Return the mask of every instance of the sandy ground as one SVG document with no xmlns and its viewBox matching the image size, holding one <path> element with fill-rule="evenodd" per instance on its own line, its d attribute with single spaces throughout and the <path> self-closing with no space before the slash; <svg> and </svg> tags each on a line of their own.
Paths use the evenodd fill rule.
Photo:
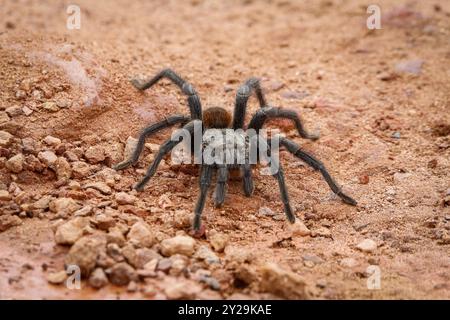
<svg viewBox="0 0 450 320">
<path fill-rule="evenodd" d="M 382 30 L 367 30 L 366 23 L 368 1 L 103 1 L 76 1 L 81 9 L 81 30 L 67 30 L 67 1 L 1 1 L 0 6 L 0 93 L 1 130 L 13 136 L 1 148 L 0 169 L 2 197 L 0 217 L 0 298 L 122 298 L 178 298 L 170 289 L 176 282 L 199 285 L 197 292 L 180 293 L 183 298 L 297 298 L 284 287 L 280 293 L 265 289 L 261 266 L 271 261 L 306 286 L 304 297 L 319 299 L 450 299 L 450 115 L 450 1 L 377 1 L 383 13 Z M 195 247 L 211 246 L 214 233 L 227 238 L 226 252 L 215 252 L 221 263 L 207 267 L 192 256 L 186 261 L 182 272 L 171 272 L 160 263 L 154 276 L 142 277 L 124 286 L 105 285 L 101 290 L 93 289 L 84 280 L 80 291 L 48 283 L 49 274 L 62 270 L 70 246 L 55 244 L 54 229 L 74 216 L 73 210 L 61 214 L 56 208 L 37 208 L 32 204 L 47 195 L 74 199 L 78 207 L 92 206 L 91 225 L 84 233 L 104 232 L 94 228 L 99 215 L 113 214 L 113 222 L 131 227 L 137 218 L 147 222 L 156 240 L 151 250 L 158 251 L 162 240 L 189 231 L 189 226 L 177 222 L 182 212 L 191 214 L 198 192 L 197 172 L 194 167 L 186 170 L 171 165 L 169 158 L 141 194 L 130 190 L 148 166 L 152 152 L 148 148 L 136 167 L 118 173 L 105 183 L 112 189 L 104 193 L 84 185 L 102 179 L 97 174 L 123 159 L 122 150 L 129 136 L 137 137 L 141 128 L 172 113 L 188 113 L 187 103 L 177 88 L 165 81 L 142 94 L 129 83 L 130 78 L 151 75 L 164 67 L 171 67 L 196 87 L 204 107 L 221 106 L 232 112 L 237 87 L 250 76 L 261 77 L 270 104 L 298 110 L 310 131 L 320 130 L 321 138 L 314 142 L 298 138 L 288 122 L 274 122 L 305 148 L 324 162 L 344 190 L 358 201 L 358 207 L 347 206 L 332 194 L 321 176 L 286 153 L 282 154 L 292 205 L 312 234 L 305 236 L 290 233 L 274 178 L 255 173 L 255 192 L 251 198 L 244 197 L 239 180 L 230 181 L 225 206 L 215 210 L 210 196 L 203 216 L 207 235 L 195 241 Z M 38 153 L 48 149 L 73 167 L 77 161 L 85 163 L 89 174 L 72 173 L 69 179 L 60 179 L 58 171 Z M 101 145 L 107 157 L 89 161 L 86 150 Z M 133 205 L 116 204 L 119 191 L 138 197 Z M 217 288 L 195 279 L 201 269 L 221 285 Z M 23 168 L 11 168 L 7 161 L 19 153 L 25 156 Z M 366 238 L 377 244 L 368 253 L 356 248 Z M 367 284 L 380 275 L 380 289 L 370 290 Z M 258 109 L 256 99 L 251 98 L 248 118 Z M 159 145 L 169 131 L 148 140 Z M 263 206 L 273 211 L 274 217 L 258 214 Z M 32 139 L 38 146 L 30 152 L 25 146 Z M 49 135 L 62 141 L 42 141 Z M 174 270 L 175 260 L 163 260 Z M 119 251 L 117 261 L 124 261 Z"/>
</svg>

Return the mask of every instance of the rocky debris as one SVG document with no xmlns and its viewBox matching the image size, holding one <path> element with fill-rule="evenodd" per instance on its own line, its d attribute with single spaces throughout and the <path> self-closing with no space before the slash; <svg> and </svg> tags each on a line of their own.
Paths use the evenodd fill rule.
<svg viewBox="0 0 450 320">
<path fill-rule="evenodd" d="M 84 189 L 91 188 L 99 191 L 103 194 L 106 195 L 110 195 L 112 192 L 112 190 L 106 183 L 102 182 L 90 182 L 92 183 L 88 183 L 83 187 Z"/>
<path fill-rule="evenodd" d="M 121 262 L 116 264 L 106 271 L 109 277 L 110 282 L 113 284 L 120 286 L 124 286 L 129 284 L 129 282 L 137 279 L 137 274 L 134 268 L 127 263 L 125 262 Z"/>
<path fill-rule="evenodd" d="M 174 300 L 187 299 L 195 299 L 196 295 L 202 290 L 201 286 L 195 282 L 187 280 L 181 279 L 171 281 L 172 283 L 167 284 L 164 291 L 168 299 Z"/>
<path fill-rule="evenodd" d="M 25 105 L 22 109 L 23 114 L 26 116 L 27 116 L 31 115 L 34 111 L 28 107 L 26 106 Z"/>
<path fill-rule="evenodd" d="M 89 224 L 89 219 L 84 217 L 76 217 L 72 219 L 58 227 L 55 233 L 55 243 L 63 245 L 71 245 L 75 243 L 78 239 L 82 237 L 83 233 L 83 229 Z"/>
<path fill-rule="evenodd" d="M 332 235 L 330 230 L 326 227 L 320 227 L 315 230 L 312 231 L 311 234 L 312 237 L 319 237 L 332 238 Z"/>
<path fill-rule="evenodd" d="M 306 254 L 302 256 L 303 262 L 305 266 L 311 268 L 318 264 L 320 264 L 324 262 L 324 260 L 318 256 L 311 254 Z"/>
<path fill-rule="evenodd" d="M 294 237 L 297 236 L 302 237 L 307 236 L 311 234 L 311 232 L 305 224 L 300 219 L 296 219 L 296 220 L 293 224 L 288 222 L 287 225 L 288 232 L 294 236 Z"/>
<path fill-rule="evenodd" d="M 103 269 L 101 268 L 96 268 L 91 274 L 88 281 L 89 285 L 94 288 L 99 289 L 103 287 L 108 284 L 108 279 Z"/>
<path fill-rule="evenodd" d="M 105 160 L 105 151 L 103 147 L 101 146 L 92 146 L 88 148 L 85 153 L 84 156 L 89 163 L 92 164 L 96 164 Z"/>
<path fill-rule="evenodd" d="M 137 246 L 144 247 L 150 247 L 153 245 L 154 241 L 154 236 L 150 228 L 146 223 L 142 222 L 137 222 L 131 227 L 129 232 L 128 233 L 127 238 L 129 241 Z"/>
<path fill-rule="evenodd" d="M 156 270 L 162 271 L 166 273 L 168 273 L 172 266 L 172 260 L 168 258 L 163 258 L 158 261 L 156 266 Z M 151 266 L 146 266 L 149 267 Z"/>
<path fill-rule="evenodd" d="M 14 156 L 7 160 L 5 165 L 8 170 L 14 173 L 18 173 L 22 171 L 24 166 L 24 158 L 23 154 L 20 153 Z"/>
<path fill-rule="evenodd" d="M 11 144 L 13 140 L 14 136 L 8 132 L 6 131 L 0 131 L 0 147 L 9 147 Z"/>
<path fill-rule="evenodd" d="M 50 211 L 54 212 L 60 215 L 65 215 L 70 214 L 74 212 L 80 208 L 80 205 L 76 203 L 76 201 L 71 198 L 59 198 L 52 200 L 49 204 Z"/>
<path fill-rule="evenodd" d="M 70 179 L 70 178 L 72 174 L 72 169 L 68 161 L 63 157 L 58 157 L 58 158 L 55 163 L 54 168 L 55 171 L 57 175 L 58 180 L 61 179 Z"/>
<path fill-rule="evenodd" d="M 30 137 L 28 137 L 22 139 L 22 149 L 25 154 L 34 154 L 36 155 L 39 148 L 39 144 L 37 141 Z"/>
<path fill-rule="evenodd" d="M 208 234 L 209 241 L 213 249 L 217 252 L 223 252 L 228 242 L 228 237 L 225 235 L 221 233 L 215 232 L 210 232 L 209 236 Z"/>
<path fill-rule="evenodd" d="M 119 192 L 115 194 L 115 200 L 116 200 L 118 204 L 124 205 L 129 204 L 134 204 L 136 200 L 136 197 L 125 192 Z"/>
<path fill-rule="evenodd" d="M 126 240 L 123 234 L 120 229 L 116 227 L 111 227 L 113 228 L 109 228 L 109 231 L 106 236 L 107 240 L 107 243 L 115 243 L 119 245 L 119 246 L 123 246 L 125 244 Z M 100 226 L 104 224 L 102 223 L 101 223 L 96 226 L 100 229 L 103 230 L 102 226 Z M 115 224 L 115 221 L 116 220 L 112 219 L 114 222 Z"/>
<path fill-rule="evenodd" d="M 12 227 L 22 224 L 22 220 L 17 216 L 13 215 L 1 215 L 0 218 L 0 232 L 6 231 L 6 230 L 11 228 Z"/>
<path fill-rule="evenodd" d="M 49 135 L 50 136 L 46 136 L 43 140 L 43 142 L 50 146 L 54 146 L 54 147 L 62 143 L 60 139 Z"/>
<path fill-rule="evenodd" d="M 90 165 L 84 162 L 80 161 L 76 161 L 72 163 L 72 173 L 74 177 L 74 178 L 81 179 L 86 177 L 90 175 L 92 171 Z"/>
<path fill-rule="evenodd" d="M 161 242 L 161 253 L 165 256 L 171 256 L 175 254 L 181 254 L 185 255 L 189 257 L 192 256 L 195 250 L 195 243 L 196 243 L 194 239 L 188 236 L 183 236 L 179 235 L 181 236 L 176 236 L 172 238 L 166 239 Z"/>
<path fill-rule="evenodd" d="M 47 276 L 47 280 L 49 283 L 57 285 L 65 282 L 67 278 L 67 274 L 65 270 L 57 272 L 48 274 Z"/>
<path fill-rule="evenodd" d="M 359 243 L 356 247 L 358 249 L 363 252 L 365 252 L 369 253 L 373 252 L 377 249 L 377 245 L 375 241 L 371 239 L 365 239 Z"/>
<path fill-rule="evenodd" d="M 81 275 L 86 278 L 96 266 L 97 257 L 106 250 L 106 238 L 98 235 L 88 235 L 80 238 L 71 248 L 65 259 L 65 263 L 66 267 L 70 265 L 75 265 L 79 267 L 81 271 Z"/>
<path fill-rule="evenodd" d="M 43 151 L 38 153 L 38 159 L 44 163 L 47 167 L 50 167 L 54 165 L 58 158 L 54 152 L 52 151 L 46 150 L 48 151 Z"/>
<path fill-rule="evenodd" d="M 268 263 L 261 268 L 261 276 L 260 289 L 263 291 L 272 293 L 281 297 L 285 299 L 307 299 L 308 297 L 306 290 L 306 285 L 304 281 L 301 277 L 294 273 L 283 269 L 278 265 L 274 263 Z"/>
<path fill-rule="evenodd" d="M 170 274 L 176 276 L 180 275 L 181 274 L 186 270 L 187 266 L 189 263 L 189 261 L 187 257 L 183 255 L 176 254 L 176 255 L 171 256 L 169 259 L 171 262 Z"/>
<path fill-rule="evenodd" d="M 7 190 L 0 190 L 0 201 L 8 201 L 12 199 L 12 198 L 10 194 Z"/>
</svg>

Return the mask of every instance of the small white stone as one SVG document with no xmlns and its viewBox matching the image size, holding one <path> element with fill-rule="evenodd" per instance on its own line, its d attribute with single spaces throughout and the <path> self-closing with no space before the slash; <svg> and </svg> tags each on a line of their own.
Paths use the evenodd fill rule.
<svg viewBox="0 0 450 320">
<path fill-rule="evenodd" d="M 377 249 L 377 245 L 375 241 L 371 239 L 365 239 L 359 243 L 356 247 L 360 250 L 364 252 L 372 252 L 376 250 Z"/>
</svg>

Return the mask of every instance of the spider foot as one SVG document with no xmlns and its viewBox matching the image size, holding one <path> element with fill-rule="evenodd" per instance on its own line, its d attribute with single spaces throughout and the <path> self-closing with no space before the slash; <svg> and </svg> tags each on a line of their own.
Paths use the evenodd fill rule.
<svg viewBox="0 0 450 320">
<path fill-rule="evenodd" d="M 133 79 L 130 81 L 133 86 L 137 89 L 139 90 L 143 90 L 144 88 L 144 83 L 138 79 Z"/>
<path fill-rule="evenodd" d="M 344 192 L 340 192 L 337 194 L 342 200 L 343 201 L 348 204 L 355 206 L 357 205 L 357 201 L 343 193 Z"/>
<path fill-rule="evenodd" d="M 144 185 L 145 187 L 146 182 L 142 181 L 140 182 L 136 184 L 135 184 L 133 188 L 137 191 L 142 192 L 144 189 Z"/>
</svg>

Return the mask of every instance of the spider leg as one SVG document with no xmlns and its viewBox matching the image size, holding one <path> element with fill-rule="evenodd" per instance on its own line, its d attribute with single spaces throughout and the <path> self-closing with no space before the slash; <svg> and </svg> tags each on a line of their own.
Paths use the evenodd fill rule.
<svg viewBox="0 0 450 320">
<path fill-rule="evenodd" d="M 243 177 L 243 186 L 244 194 L 248 197 L 250 197 L 252 195 L 254 188 L 252 176 L 252 172 L 250 164 L 245 164 L 240 168 L 242 169 Z"/>
<path fill-rule="evenodd" d="M 308 133 L 305 129 L 299 116 L 294 110 L 287 109 L 276 107 L 265 107 L 258 110 L 253 117 L 250 122 L 248 128 L 253 129 L 257 132 L 261 129 L 267 120 L 271 118 L 283 118 L 292 120 L 295 124 L 298 132 L 300 136 L 306 139 L 316 140 L 320 137 L 315 134 Z"/>
<path fill-rule="evenodd" d="M 188 98 L 188 102 L 192 119 L 202 119 L 202 111 L 200 99 L 192 85 L 184 80 L 171 69 L 164 69 L 153 77 L 146 81 L 142 82 L 136 79 L 131 80 L 131 82 L 137 89 L 141 90 L 145 90 L 149 88 L 158 82 L 161 78 L 166 78 L 170 80 L 179 87 L 182 91 Z"/>
<path fill-rule="evenodd" d="M 280 140 L 280 144 L 286 147 L 288 151 L 294 155 L 302 160 L 310 166 L 316 170 L 320 171 L 320 172 L 333 192 L 337 195 L 346 203 L 352 205 L 357 205 L 356 201 L 347 195 L 343 193 L 341 189 L 334 180 L 328 172 L 323 163 L 307 152 L 302 150 L 300 146 L 288 139 L 281 137 Z"/>
<path fill-rule="evenodd" d="M 217 182 L 215 192 L 215 205 L 217 208 L 221 207 L 224 202 L 225 198 L 226 190 L 226 185 L 228 178 L 228 169 L 225 165 L 221 165 L 217 170 Z"/>
<path fill-rule="evenodd" d="M 277 179 L 280 191 L 281 198 L 284 206 L 284 210 L 287 218 L 291 223 L 295 223 L 295 216 L 291 207 L 288 193 L 287 188 L 284 177 L 284 173 L 280 163 L 278 163 L 278 169 L 276 173 L 273 176 Z"/>
<path fill-rule="evenodd" d="M 237 92 L 236 97 L 234 113 L 233 118 L 233 124 L 232 128 L 235 129 L 243 128 L 248 100 L 251 95 L 253 91 L 255 92 L 261 108 L 265 107 L 267 104 L 263 93 L 260 84 L 259 79 L 255 78 L 249 78 L 244 84 L 240 86 Z"/>
<path fill-rule="evenodd" d="M 160 163 L 164 156 L 170 152 L 173 148 L 183 140 L 180 136 L 178 140 L 173 140 L 169 139 L 164 142 L 160 147 L 157 154 L 154 159 L 151 165 L 148 169 L 144 177 L 140 182 L 136 184 L 135 189 L 139 191 L 142 191 L 145 185 L 155 173 Z M 195 128 L 195 120 L 191 121 L 182 128 L 188 130 L 192 137 Z"/>
<path fill-rule="evenodd" d="M 193 224 L 193 229 L 197 231 L 200 229 L 201 223 L 201 215 L 203 211 L 205 205 L 207 194 L 209 188 L 211 183 L 213 167 L 212 166 L 202 165 L 200 179 L 200 194 L 197 201 L 195 208 L 195 214 Z"/>
<path fill-rule="evenodd" d="M 167 118 L 163 120 L 153 124 L 143 129 L 139 137 L 137 145 L 132 154 L 130 158 L 117 164 L 113 168 L 116 170 L 121 170 L 133 165 L 138 161 L 139 157 L 143 150 L 146 138 L 151 135 L 163 129 L 179 123 L 184 124 L 190 120 L 190 117 L 182 115 L 175 115 Z"/>
</svg>

